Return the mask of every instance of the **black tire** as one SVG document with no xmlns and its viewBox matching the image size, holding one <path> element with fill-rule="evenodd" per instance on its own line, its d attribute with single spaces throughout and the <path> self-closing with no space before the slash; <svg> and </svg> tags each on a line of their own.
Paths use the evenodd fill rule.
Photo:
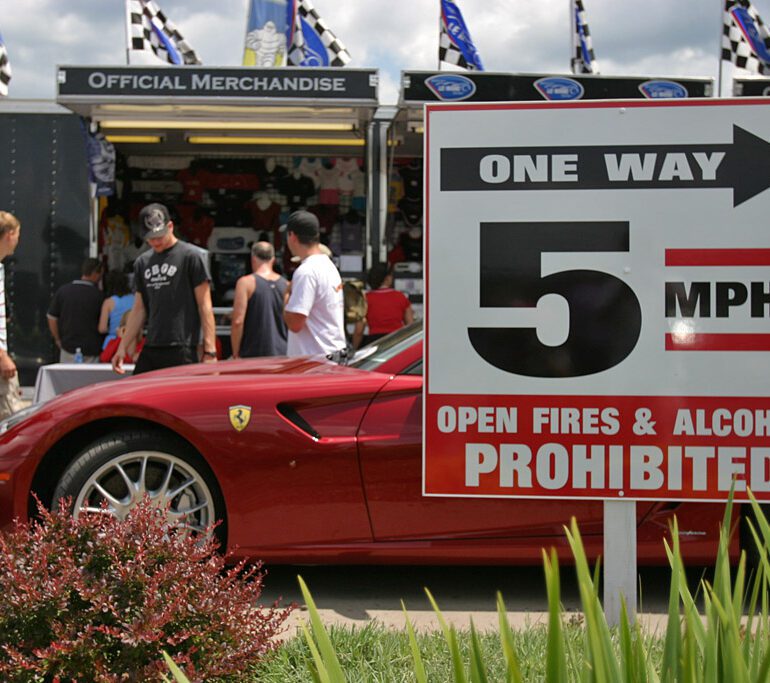
<svg viewBox="0 0 770 683">
<path fill-rule="evenodd" d="M 52 502 L 55 507 L 62 498 L 71 498 L 72 513 L 76 516 L 85 510 L 99 509 L 104 500 L 108 502 L 111 513 L 122 519 L 146 494 L 162 505 L 169 503 L 169 520 L 179 521 L 198 533 L 218 520 L 222 520 L 215 532 L 223 548 L 226 537 L 226 522 L 224 502 L 216 481 L 208 466 L 198 453 L 183 441 L 172 436 L 148 430 L 120 432 L 100 438 L 77 455 L 64 472 L 55 489 Z"/>
</svg>

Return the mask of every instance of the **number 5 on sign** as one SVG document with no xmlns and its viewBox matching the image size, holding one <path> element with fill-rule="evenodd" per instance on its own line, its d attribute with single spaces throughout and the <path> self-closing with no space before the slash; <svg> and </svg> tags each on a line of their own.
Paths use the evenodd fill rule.
<svg viewBox="0 0 770 683">
<path fill-rule="evenodd" d="M 534 328 L 497 327 L 493 328 L 472 327 L 468 329 L 470 342 L 478 354 L 493 366 L 510 373 L 532 377 L 575 377 L 589 375 L 612 368 L 626 358 L 636 346 L 641 330 L 641 308 L 637 297 L 629 286 L 611 274 L 594 270 L 570 270 L 543 277 L 541 273 L 541 256 L 550 252 L 629 252 L 629 226 L 627 222 L 581 222 L 512 223 L 481 223 L 480 231 L 480 304 L 482 308 L 534 308 L 541 297 L 547 294 L 558 294 L 568 302 L 570 319 L 568 338 L 558 346 L 547 346 L 540 341 Z"/>
</svg>

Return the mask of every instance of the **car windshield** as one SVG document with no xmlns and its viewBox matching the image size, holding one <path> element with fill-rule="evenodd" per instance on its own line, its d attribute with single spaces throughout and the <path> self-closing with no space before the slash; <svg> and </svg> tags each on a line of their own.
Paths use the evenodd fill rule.
<svg viewBox="0 0 770 683">
<path fill-rule="evenodd" d="M 422 321 L 417 321 L 383 337 L 360 349 L 354 356 L 349 366 L 365 370 L 376 371 L 384 363 L 388 361 L 415 343 L 422 340 L 423 332 Z"/>
</svg>

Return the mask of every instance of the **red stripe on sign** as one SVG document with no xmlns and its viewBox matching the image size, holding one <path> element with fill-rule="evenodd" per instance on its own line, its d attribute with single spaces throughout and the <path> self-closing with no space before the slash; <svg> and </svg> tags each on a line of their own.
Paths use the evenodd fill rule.
<svg viewBox="0 0 770 683">
<path fill-rule="evenodd" d="M 765 266 L 770 265 L 770 249 L 667 249 L 665 253 L 665 266 Z"/>
<path fill-rule="evenodd" d="M 770 351 L 770 334 L 687 334 L 681 335 L 665 334 L 665 350 L 670 351 Z"/>
</svg>

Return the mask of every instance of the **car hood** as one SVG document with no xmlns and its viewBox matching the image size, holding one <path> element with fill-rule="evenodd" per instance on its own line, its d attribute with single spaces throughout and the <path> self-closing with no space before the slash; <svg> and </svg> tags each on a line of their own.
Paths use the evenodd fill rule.
<svg viewBox="0 0 770 683">
<path fill-rule="evenodd" d="M 210 392 L 235 390 L 239 387 L 258 387 L 261 395 L 277 397 L 295 393 L 302 395 L 314 394 L 363 393 L 375 392 L 388 380 L 388 375 L 339 365 L 320 357 L 269 357 L 179 366 L 87 386 L 70 391 L 49 401 L 45 408 L 69 410 L 77 405 L 79 409 L 121 404 L 139 405 L 151 402 L 150 397 L 178 397 L 193 393 L 204 398 Z"/>
<path fill-rule="evenodd" d="M 327 360 L 322 356 L 298 357 L 282 357 L 265 357 L 237 360 L 220 361 L 215 363 L 201 363 L 176 366 L 147 373 L 132 379 L 141 380 L 152 378 L 219 376 L 262 375 L 268 374 L 272 375 L 321 374 L 335 374 L 350 369 Z"/>
</svg>

